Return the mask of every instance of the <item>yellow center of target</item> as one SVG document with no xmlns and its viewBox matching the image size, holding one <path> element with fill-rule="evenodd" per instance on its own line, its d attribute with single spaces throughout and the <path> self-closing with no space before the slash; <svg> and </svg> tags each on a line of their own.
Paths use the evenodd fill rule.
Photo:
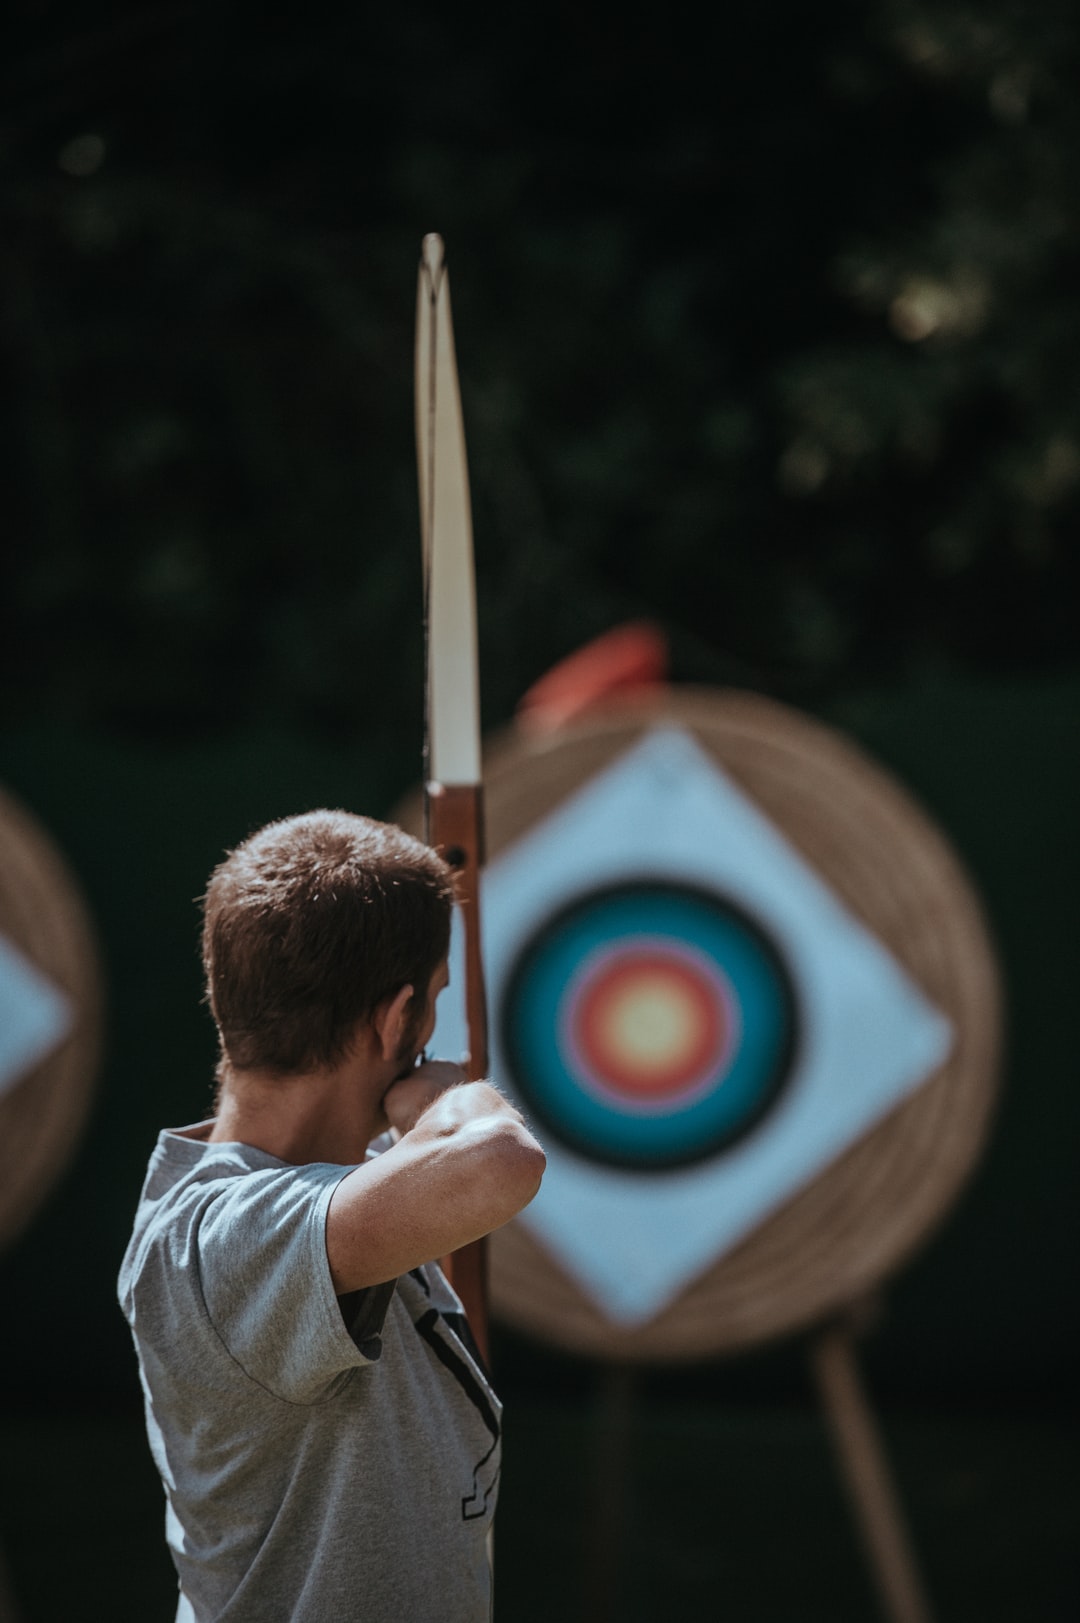
<svg viewBox="0 0 1080 1623">
<path fill-rule="evenodd" d="M 715 995 L 683 964 L 655 955 L 609 966 L 583 994 L 577 1012 L 577 1042 L 591 1069 L 611 1087 L 632 1094 L 663 1094 L 685 1087 L 721 1048 L 723 1023 Z"/>
</svg>

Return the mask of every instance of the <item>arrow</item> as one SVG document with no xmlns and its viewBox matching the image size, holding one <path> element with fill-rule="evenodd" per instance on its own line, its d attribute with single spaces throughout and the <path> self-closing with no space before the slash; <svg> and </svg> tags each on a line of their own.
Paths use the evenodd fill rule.
<svg viewBox="0 0 1080 1623">
<path fill-rule="evenodd" d="M 475 582 L 469 482 L 443 241 L 436 233 L 423 239 L 419 272 L 416 338 L 416 427 L 422 544 L 426 659 L 426 689 L 424 758 L 426 838 L 456 870 L 459 911 L 465 938 L 465 996 L 469 1043 L 466 1073 L 470 1080 L 485 1079 L 488 1067 L 486 1004 L 480 937 L 479 874 L 483 859 L 483 810 Z M 486 1245 L 482 1239 L 458 1251 L 443 1264 L 464 1306 L 474 1337 L 488 1359 Z"/>
</svg>

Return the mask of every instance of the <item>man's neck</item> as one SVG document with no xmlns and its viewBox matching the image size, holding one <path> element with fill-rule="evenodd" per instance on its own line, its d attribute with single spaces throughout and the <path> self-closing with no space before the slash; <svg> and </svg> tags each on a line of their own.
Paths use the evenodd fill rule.
<svg viewBox="0 0 1080 1623">
<path fill-rule="evenodd" d="M 240 1141 L 296 1165 L 319 1161 L 352 1166 L 362 1161 L 371 1140 L 386 1127 L 380 1099 L 393 1076 L 382 1077 L 380 1068 L 365 1062 L 366 1056 L 354 1054 L 333 1069 L 282 1078 L 264 1073 L 227 1071 L 222 1084 L 216 1118 L 209 1136 L 210 1141 Z"/>
</svg>

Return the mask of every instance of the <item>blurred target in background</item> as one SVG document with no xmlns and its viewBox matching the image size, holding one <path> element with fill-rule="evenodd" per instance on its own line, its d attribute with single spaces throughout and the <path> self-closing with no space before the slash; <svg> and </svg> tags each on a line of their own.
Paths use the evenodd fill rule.
<svg viewBox="0 0 1080 1623">
<path fill-rule="evenodd" d="M 72 1156 L 89 1111 L 99 1051 L 102 1016 L 102 978 L 95 932 L 79 887 L 64 857 L 30 811 L 0 790 L 0 1247 L 10 1244 L 30 1222 Z"/>
<path fill-rule="evenodd" d="M 831 729 L 754 694 L 665 688 L 623 696 L 618 704 L 561 716 L 549 731 L 519 725 L 486 752 L 489 861 L 483 879 L 483 934 L 489 998 L 492 1074 L 538 1128 L 549 1157 L 544 1183 L 532 1205 L 492 1239 L 492 1308 L 509 1323 L 574 1350 L 627 1359 L 701 1356 L 774 1338 L 861 1298 L 912 1252 L 950 1205 L 983 1145 L 994 1095 L 999 1028 L 997 974 L 977 900 L 946 841 L 901 786 Z M 450 990 L 440 1001 L 435 1048 L 449 1057 L 466 1051 L 459 935 L 454 932 Z"/>
</svg>

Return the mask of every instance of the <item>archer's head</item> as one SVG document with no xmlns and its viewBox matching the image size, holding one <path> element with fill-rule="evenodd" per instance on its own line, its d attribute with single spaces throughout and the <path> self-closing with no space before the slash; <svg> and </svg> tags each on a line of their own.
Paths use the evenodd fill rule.
<svg viewBox="0 0 1080 1623">
<path fill-rule="evenodd" d="M 407 984 L 420 1004 L 448 950 L 453 888 L 453 872 L 430 848 L 394 826 L 340 811 L 319 810 L 271 823 L 245 840 L 213 871 L 205 896 L 202 947 L 207 999 L 217 1025 L 223 1062 L 236 1072 L 255 1071 L 282 1077 L 332 1067 L 344 1057 L 360 1023 Z"/>
</svg>

